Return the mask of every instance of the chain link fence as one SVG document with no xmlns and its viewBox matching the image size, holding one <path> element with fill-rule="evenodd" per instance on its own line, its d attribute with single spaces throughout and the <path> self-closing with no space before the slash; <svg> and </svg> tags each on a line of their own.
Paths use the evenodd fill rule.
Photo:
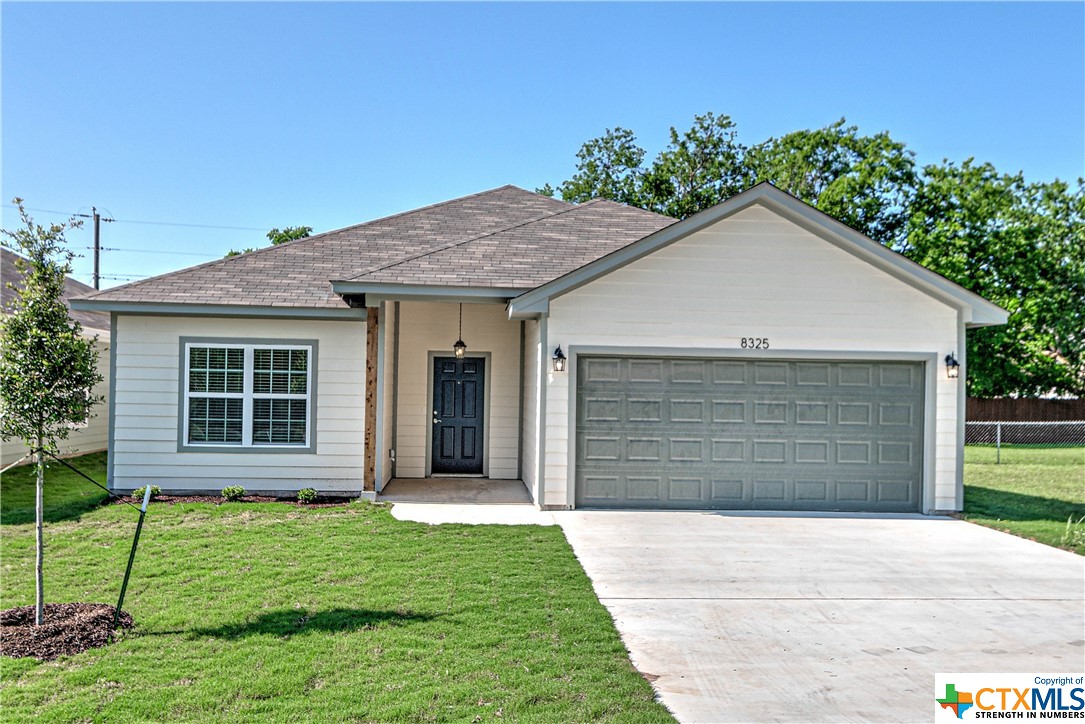
<svg viewBox="0 0 1085 724">
<path fill-rule="evenodd" d="M 1066 448 L 1085 446 L 1085 420 L 1071 421 L 1025 422 L 991 421 L 966 421 L 965 434 L 965 445 L 994 447 L 995 462 L 1003 462 L 1003 449 L 1020 447 L 1037 448 L 1051 447 Z M 1083 448 L 1083 460 L 1085 460 L 1085 448 Z"/>
</svg>

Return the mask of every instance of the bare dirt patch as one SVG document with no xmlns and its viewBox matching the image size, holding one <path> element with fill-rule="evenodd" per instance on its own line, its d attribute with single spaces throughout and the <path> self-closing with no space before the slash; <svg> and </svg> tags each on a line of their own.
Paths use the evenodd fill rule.
<svg viewBox="0 0 1085 724">
<path fill-rule="evenodd" d="M 35 606 L 24 606 L 0 611 L 0 654 L 16 658 L 33 657 L 42 660 L 51 660 L 63 655 L 71 655 L 109 644 L 116 636 L 113 625 L 115 607 L 107 604 L 95 603 L 68 603 L 64 604 L 44 604 L 44 622 L 39 626 L 34 626 Z M 133 618 L 122 610 L 119 619 L 119 628 L 130 629 L 133 625 Z"/>
</svg>

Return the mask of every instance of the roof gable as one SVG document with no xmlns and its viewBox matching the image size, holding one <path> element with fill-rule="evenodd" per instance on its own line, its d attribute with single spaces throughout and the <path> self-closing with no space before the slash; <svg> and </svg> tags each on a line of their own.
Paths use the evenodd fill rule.
<svg viewBox="0 0 1085 724">
<path fill-rule="evenodd" d="M 813 207 L 767 183 L 762 183 L 719 204 L 676 223 L 521 295 L 509 303 L 509 317 L 522 318 L 548 312 L 550 299 L 558 297 L 757 204 L 896 278 L 966 313 L 965 322 L 970 326 L 1004 324 L 1009 316 L 1005 310 L 854 230 Z"/>
</svg>

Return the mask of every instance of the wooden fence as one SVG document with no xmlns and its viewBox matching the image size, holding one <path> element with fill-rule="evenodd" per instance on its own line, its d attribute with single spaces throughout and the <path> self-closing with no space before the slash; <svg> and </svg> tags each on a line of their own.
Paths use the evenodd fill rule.
<svg viewBox="0 0 1085 724">
<path fill-rule="evenodd" d="M 1085 420 L 1085 399 L 1045 399 L 1023 398 L 1000 398 L 990 399 L 968 398 L 966 404 L 966 420 L 970 422 L 992 421 L 1015 422 L 1035 422 L 1080 421 Z"/>
</svg>

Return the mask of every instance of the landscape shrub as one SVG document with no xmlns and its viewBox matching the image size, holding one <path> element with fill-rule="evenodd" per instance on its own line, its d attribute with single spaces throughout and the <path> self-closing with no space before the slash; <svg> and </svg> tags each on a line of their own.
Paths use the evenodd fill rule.
<svg viewBox="0 0 1085 724">
<path fill-rule="evenodd" d="M 145 495 L 146 486 L 142 486 L 132 491 L 132 498 L 134 498 L 141 501 Z M 161 488 L 156 485 L 151 485 L 151 498 L 153 499 L 157 497 L 161 494 Z"/>
<path fill-rule="evenodd" d="M 306 504 L 314 502 L 317 497 L 317 491 L 312 487 L 299 490 L 297 494 L 297 499 L 301 502 Z"/>
<path fill-rule="evenodd" d="M 241 499 L 245 495 L 246 491 L 244 487 L 239 485 L 231 485 L 223 488 L 221 494 L 224 499 L 228 501 L 236 501 Z"/>
</svg>

